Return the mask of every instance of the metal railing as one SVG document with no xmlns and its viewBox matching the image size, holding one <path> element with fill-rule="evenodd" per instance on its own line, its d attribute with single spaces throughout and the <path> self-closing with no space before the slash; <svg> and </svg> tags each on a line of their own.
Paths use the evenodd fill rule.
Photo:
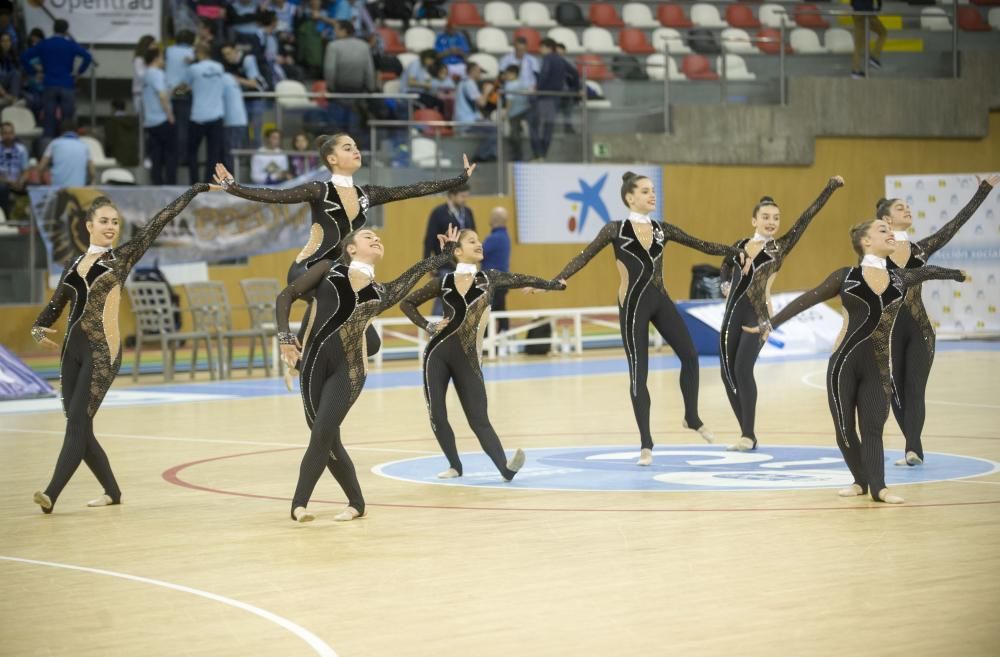
<svg viewBox="0 0 1000 657">
<path fill-rule="evenodd" d="M 419 99 L 419 95 L 410 93 L 350 93 L 328 92 L 297 92 L 290 94 L 280 94 L 272 92 L 245 92 L 243 95 L 245 99 L 266 99 L 275 100 L 275 119 L 278 126 L 282 126 L 283 111 L 292 111 L 319 110 L 323 109 L 317 104 L 313 103 L 309 106 L 301 105 L 302 106 L 285 107 L 289 100 L 296 101 L 304 99 L 349 100 L 405 100 L 407 105 L 407 117 L 412 118 L 413 101 Z"/>
</svg>

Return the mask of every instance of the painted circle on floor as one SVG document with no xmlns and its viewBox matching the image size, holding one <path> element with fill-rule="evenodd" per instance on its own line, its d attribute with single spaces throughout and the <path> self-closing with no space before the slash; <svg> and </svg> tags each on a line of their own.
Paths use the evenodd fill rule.
<svg viewBox="0 0 1000 657">
<path fill-rule="evenodd" d="M 463 477 L 439 480 L 437 474 L 449 468 L 444 456 L 417 457 L 381 464 L 371 469 L 374 473 L 388 478 L 417 483 L 488 488 L 499 487 L 532 490 L 668 492 L 780 490 L 844 487 L 854 482 L 837 447 L 811 446 L 774 446 L 747 453 L 726 451 L 724 445 L 701 445 L 656 446 L 652 466 L 637 467 L 638 449 L 626 446 L 526 448 L 527 462 L 512 482 L 504 482 L 490 459 L 482 452 L 462 453 Z M 899 450 L 885 450 L 885 473 L 888 486 L 944 481 L 981 476 L 1000 469 L 1000 464 L 986 459 L 950 454 L 927 452 L 924 465 L 913 467 L 893 465 L 904 454 Z"/>
</svg>

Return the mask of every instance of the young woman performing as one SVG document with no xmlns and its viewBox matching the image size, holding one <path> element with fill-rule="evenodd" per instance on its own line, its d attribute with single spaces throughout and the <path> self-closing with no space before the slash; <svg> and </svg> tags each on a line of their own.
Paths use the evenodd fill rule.
<svg viewBox="0 0 1000 657">
<path fill-rule="evenodd" d="M 612 244 L 621 280 L 618 295 L 619 314 L 623 341 L 630 372 L 630 395 L 641 439 L 641 450 L 638 465 L 651 465 L 653 442 L 649 426 L 650 398 L 646 383 L 648 367 L 648 327 L 650 322 L 671 347 L 681 362 L 680 385 L 685 407 L 684 426 L 697 431 L 709 443 L 714 437 L 698 415 L 699 364 L 695 348 L 681 316 L 664 288 L 662 255 L 667 242 L 672 240 L 710 255 L 737 256 L 741 251 L 735 247 L 702 241 L 687 234 L 671 224 L 653 220 L 647 214 L 656 208 L 655 192 L 651 179 L 628 172 L 622 177 L 621 198 L 631 212 L 625 221 L 613 221 L 604 226 L 595 239 L 556 276 L 556 280 L 564 282 L 583 267 L 608 244 Z"/>
<path fill-rule="evenodd" d="M 829 276 L 820 286 L 799 296 L 768 321 L 764 321 L 756 327 L 743 327 L 748 333 L 767 333 L 792 317 L 819 303 L 840 295 L 847 321 L 829 362 L 827 377 L 828 398 L 839 446 L 854 480 L 852 486 L 838 492 L 843 497 L 863 495 L 868 492 L 874 500 L 895 504 L 902 503 L 903 499 L 890 493 L 885 484 L 882 434 L 889 412 L 890 387 L 890 333 L 908 290 L 929 279 L 965 281 L 965 272 L 932 266 L 910 269 L 887 269 L 886 258 L 897 248 L 893 233 L 886 221 L 872 220 L 854 226 L 850 232 L 853 247 L 862 259 L 859 266 L 839 269 Z M 860 424 L 860 438 L 855 424 Z"/>
<path fill-rule="evenodd" d="M 193 186 L 158 214 L 129 241 L 114 249 L 113 245 L 121 231 L 121 214 L 109 199 L 103 196 L 95 199 L 87 212 L 86 225 L 90 238 L 89 250 L 66 268 L 50 301 L 38 317 L 31 331 L 35 341 L 53 347 L 59 346 L 47 336 L 56 332 L 51 328 L 67 304 L 71 303 L 67 333 L 62 345 L 61 366 L 62 401 L 67 420 L 65 437 L 53 475 L 46 489 L 34 493 L 34 500 L 45 513 L 50 513 L 61 492 L 83 460 L 104 488 L 104 495 L 87 503 L 91 507 L 121 504 L 121 493 L 106 454 L 94 435 L 93 420 L 120 367 L 121 346 L 118 316 L 121 291 L 132 268 L 139 261 L 168 222 L 181 213 L 196 195 L 209 189 L 209 185 L 200 183 Z"/>
<path fill-rule="evenodd" d="M 741 437 L 728 449 L 732 451 L 750 451 L 757 448 L 757 439 L 754 431 L 757 390 L 753 370 L 764 341 L 741 330 L 743 325 L 756 326 L 761 318 L 770 316 L 770 287 L 784 260 L 794 247 L 812 220 L 823 207 L 835 190 L 844 184 L 840 176 L 830 179 L 818 198 L 803 213 L 789 231 L 780 237 L 775 237 L 780 225 L 780 213 L 777 203 L 770 197 L 764 196 L 753 210 L 751 223 L 755 230 L 754 236 L 737 242 L 735 246 L 745 251 L 751 264 L 745 273 L 736 258 L 725 258 L 721 271 L 722 291 L 727 300 L 720 336 L 720 357 L 723 382 L 732 408 L 740 425 Z"/>
<path fill-rule="evenodd" d="M 298 481 L 291 507 L 291 518 L 299 522 L 309 522 L 315 518 L 306 508 L 324 467 L 328 468 L 348 497 L 348 506 L 333 519 L 346 522 L 365 514 L 365 503 L 353 464 L 341 441 L 340 426 L 362 390 L 367 374 L 366 330 L 374 317 L 398 302 L 418 283 L 421 277 L 449 261 L 457 243 L 458 229 L 450 226 L 448 233 L 438 237 L 444 245 L 441 255 L 421 261 L 390 283 L 382 284 L 375 282 L 375 265 L 382 259 L 384 248 L 378 236 L 371 230 L 361 229 L 349 233 L 343 240 L 343 249 L 351 265 L 336 264 L 331 260 L 323 260 L 311 267 L 280 293 L 275 304 L 283 359 L 290 364 L 301 360 L 300 377 L 301 392 L 307 423 L 311 430 L 310 441 L 301 463 Z M 295 335 L 289 332 L 289 311 L 293 301 L 307 295 L 314 296 L 315 328 L 301 353 Z"/>
<path fill-rule="evenodd" d="M 908 288 L 904 305 L 892 330 L 892 365 L 893 393 L 891 399 L 892 410 L 898 424 L 905 437 L 905 455 L 896 465 L 920 465 L 924 458 L 921 436 L 925 418 L 925 393 L 935 350 L 935 333 L 922 301 L 920 285 Z M 902 199 L 881 199 L 877 205 L 877 217 L 888 222 L 895 233 L 897 247 L 889 259 L 889 266 L 909 269 L 923 267 L 934 253 L 947 244 L 976 211 L 1000 180 L 1000 176 L 995 175 L 983 180 L 977 177 L 979 185 L 975 195 L 954 218 L 933 234 L 915 243 L 910 243 L 907 231 L 912 226 L 912 215 L 908 204 Z"/>
<path fill-rule="evenodd" d="M 529 287 L 551 290 L 564 289 L 566 285 L 532 276 L 495 271 L 480 271 L 478 265 L 483 261 L 483 246 L 474 230 L 461 230 L 458 247 L 454 252 L 457 270 L 434 280 L 402 301 L 399 308 L 417 325 L 433 335 L 423 353 L 424 391 L 433 431 L 450 465 L 449 469 L 439 474 L 439 478 L 461 477 L 463 469 L 456 446 L 455 436 L 447 417 L 446 396 L 449 380 L 453 381 L 468 422 L 483 448 L 506 481 L 511 481 L 524 463 L 524 452 L 518 448 L 510 461 L 506 460 L 503 447 L 488 417 L 486 391 L 481 368 L 482 338 L 488 323 L 488 315 L 493 295 L 496 290 Z M 442 321 L 432 325 L 418 310 L 418 306 L 440 295 L 446 313 Z"/>
</svg>

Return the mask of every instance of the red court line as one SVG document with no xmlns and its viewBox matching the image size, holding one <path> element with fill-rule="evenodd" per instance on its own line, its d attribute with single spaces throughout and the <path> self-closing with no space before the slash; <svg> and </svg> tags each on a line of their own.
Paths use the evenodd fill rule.
<svg viewBox="0 0 1000 657">
<path fill-rule="evenodd" d="M 843 511 L 904 509 L 937 507 L 970 506 L 1000 504 L 1000 500 L 986 501 L 893 505 L 885 504 L 872 504 L 863 506 L 809 507 L 686 508 L 642 509 L 637 508 L 511 507 L 470 506 L 454 505 L 430 505 L 366 502 L 367 506 L 377 507 L 440 510 L 528 512 L 640 513 L 764 512 L 815 511 Z M 171 467 L 162 473 L 163 480 L 183 488 L 224 495 L 291 502 L 291 498 L 220 489 L 189 482 L 180 478 L 179 473 L 189 468 L 206 463 L 257 455 L 303 449 L 300 447 L 292 447 L 231 454 L 192 461 Z M 310 502 L 329 504 L 346 504 L 346 501 L 334 501 L 314 499 Z"/>
</svg>

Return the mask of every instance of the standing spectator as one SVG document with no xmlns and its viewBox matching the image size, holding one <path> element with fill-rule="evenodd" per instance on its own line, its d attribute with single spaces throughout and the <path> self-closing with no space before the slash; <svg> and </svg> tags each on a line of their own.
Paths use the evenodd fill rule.
<svg viewBox="0 0 1000 657">
<path fill-rule="evenodd" d="M 481 67 L 475 63 L 469 63 L 467 77 L 457 86 L 454 116 L 456 122 L 472 122 L 486 120 L 483 113 L 487 105 L 488 98 L 494 89 L 494 83 L 485 81 L 480 89 Z M 473 162 L 491 161 L 496 159 L 496 129 L 489 127 L 478 126 L 461 129 L 470 134 L 479 133 L 484 135 L 484 139 L 480 143 L 473 157 Z"/>
<path fill-rule="evenodd" d="M 52 169 L 51 185 L 58 188 L 87 186 L 88 182 L 96 177 L 96 169 L 88 147 L 80 139 L 76 131 L 77 125 L 75 119 L 65 119 L 60 123 L 61 135 L 49 143 L 39 164 L 39 169 L 44 172 L 50 165 Z"/>
<path fill-rule="evenodd" d="M 365 0 L 347 0 L 350 11 L 350 20 L 354 26 L 355 30 L 355 34 L 364 39 L 376 33 L 376 26 L 368 9 Z"/>
<path fill-rule="evenodd" d="M 14 44 L 8 32 L 0 32 L 0 107 L 12 105 L 18 100 L 21 94 L 21 64 L 14 51 Z"/>
<path fill-rule="evenodd" d="M 292 178 L 288 156 L 283 150 L 281 144 L 281 132 L 275 128 L 267 131 L 265 145 L 260 147 L 251 160 L 251 181 L 257 184 L 268 185 L 283 182 Z"/>
<path fill-rule="evenodd" d="M 182 30 L 176 36 L 176 43 L 166 48 L 164 68 L 165 82 L 170 96 L 175 119 L 176 157 L 179 164 L 188 164 L 187 146 L 192 103 L 190 89 L 184 86 L 187 70 L 195 58 L 194 48 L 195 34 L 189 30 Z M 198 44 L 210 49 L 210 42 Z"/>
<path fill-rule="evenodd" d="M 421 52 L 418 60 L 413 61 L 404 71 L 400 80 L 400 92 L 405 93 L 414 93 L 420 95 L 416 105 L 421 107 L 435 109 L 444 114 L 444 102 L 433 93 L 431 73 L 430 72 L 437 60 L 437 52 L 431 48 Z"/>
<path fill-rule="evenodd" d="M 575 91 L 580 90 L 580 79 L 578 71 L 572 61 L 567 57 L 567 53 L 565 45 L 561 43 L 556 43 L 556 50 L 566 63 L 566 80 L 565 89 Z M 558 112 L 563 123 L 563 130 L 565 134 L 576 134 L 572 124 L 572 115 L 573 107 L 578 101 L 576 98 L 564 96 L 559 98 L 558 108 Z"/>
<path fill-rule="evenodd" d="M 466 72 L 466 57 L 470 52 L 470 46 L 465 36 L 457 30 L 455 25 L 450 21 L 446 24 L 444 32 L 437 35 L 435 43 L 435 49 L 441 57 L 441 61 L 448 67 L 450 73 L 457 76 L 464 76 Z"/>
<path fill-rule="evenodd" d="M 5 34 L 10 35 L 14 51 L 19 48 L 19 39 L 17 31 L 13 23 L 12 8 L 8 6 L 0 7 L 0 35 Z"/>
<path fill-rule="evenodd" d="M 302 176 L 313 171 L 319 167 L 319 160 L 315 155 L 311 154 L 311 140 L 307 134 L 303 133 L 298 133 L 293 140 L 292 150 L 299 154 L 289 156 L 289 163 L 293 177 L 297 177 Z"/>
<path fill-rule="evenodd" d="M 524 84 L 527 89 L 533 88 L 536 84 L 536 80 L 540 65 L 537 58 L 527 52 L 527 40 L 524 36 L 519 36 L 514 39 L 514 51 L 503 56 L 499 62 L 499 71 L 505 71 L 512 65 L 519 67 L 519 78 Z"/>
<path fill-rule="evenodd" d="M 544 161 L 552 141 L 559 101 L 559 96 L 537 96 L 531 119 L 531 143 L 534 159 Z M 566 89 L 571 67 L 556 51 L 556 42 L 549 37 L 541 41 L 542 61 L 536 84 L 536 90 L 540 92 L 558 92 Z"/>
<path fill-rule="evenodd" d="M 257 30 L 257 14 L 259 10 L 259 4 L 257 0 L 234 0 L 226 6 L 226 24 L 236 36 L 251 35 Z"/>
<path fill-rule="evenodd" d="M 148 155 L 151 162 L 150 176 L 153 185 L 176 185 L 177 151 L 175 123 L 164 71 L 164 57 L 159 48 L 154 45 L 147 48 L 144 57 L 144 66 L 145 70 L 141 103 Z"/>
<path fill-rule="evenodd" d="M 355 37 L 353 24 L 348 21 L 338 21 L 336 28 L 337 38 L 326 46 L 323 69 L 327 88 L 332 93 L 368 93 L 376 90 L 376 83 L 373 60 L 368 44 L 364 41 Z M 334 99 L 329 102 L 334 122 L 343 129 L 352 132 L 355 114 L 360 114 L 362 125 L 365 121 L 368 113 L 367 104 L 360 100 L 344 101 Z"/>
<path fill-rule="evenodd" d="M 283 34 L 293 35 L 296 22 L 299 12 L 299 2 L 290 0 L 268 0 L 263 4 L 263 9 L 274 12 L 277 20 L 275 28 L 275 33 L 280 38 Z"/>
<path fill-rule="evenodd" d="M 510 136 L 511 152 L 513 161 L 522 161 L 522 144 L 524 132 L 524 124 L 528 121 L 531 107 L 530 98 L 525 92 L 530 92 L 532 87 L 525 83 L 516 64 L 511 64 L 502 73 L 503 90 L 506 103 L 506 112 L 510 128 Z"/>
<path fill-rule="evenodd" d="M 392 19 L 401 20 L 403 24 L 402 26 L 404 34 L 409 28 L 409 24 L 413 17 L 413 13 L 414 3 L 410 0 L 385 0 L 382 4 L 381 19 Z"/>
<path fill-rule="evenodd" d="M 863 61 L 865 50 L 865 24 L 869 25 L 869 33 L 874 32 L 876 36 L 876 42 L 870 47 L 868 64 L 876 69 L 881 69 L 880 57 L 887 38 L 886 28 L 877 15 L 859 15 L 853 14 L 852 18 L 854 29 L 854 49 L 852 59 L 852 69 L 851 76 L 856 79 L 865 77 Z M 880 12 L 882 5 L 881 0 L 851 0 L 852 12 Z"/>
<path fill-rule="evenodd" d="M 224 89 L 223 97 L 224 105 L 224 153 L 222 162 L 230 171 L 235 171 L 233 149 L 246 149 L 248 141 L 248 115 L 240 83 L 234 75 L 228 73 L 223 77 Z"/>
<path fill-rule="evenodd" d="M 322 37 L 324 41 L 335 38 L 334 30 L 339 19 L 335 17 L 340 7 L 336 0 L 310 0 L 311 6 L 308 14 L 315 24 L 315 29 Z M 349 19 L 349 13 L 345 16 L 344 20 Z"/>
<path fill-rule="evenodd" d="M 233 76 L 239 84 L 242 93 L 254 93 L 264 91 L 268 88 L 260 70 L 257 59 L 254 55 L 240 51 L 235 44 L 230 43 L 223 46 L 221 52 L 225 71 Z M 244 98 L 250 126 L 253 132 L 252 147 L 258 147 L 261 143 L 263 127 L 263 117 L 266 107 L 266 101 L 262 98 Z"/>
<path fill-rule="evenodd" d="M 28 152 L 25 146 L 16 140 L 15 129 L 11 122 L 3 122 L 0 126 L 0 207 L 9 220 L 11 212 L 11 193 L 24 193 L 28 175 Z"/>
<path fill-rule="evenodd" d="M 510 272 L 511 241 L 507 230 L 508 214 L 506 209 L 502 207 L 495 207 L 491 213 L 490 219 L 491 233 L 483 243 L 483 260 L 480 267 L 483 271 L 492 269 L 503 272 Z M 492 311 L 505 311 L 507 290 L 497 287 L 494 292 Z M 498 329 L 505 332 L 510 325 L 507 318 L 498 319 Z"/>
<path fill-rule="evenodd" d="M 423 257 L 427 258 L 441 253 L 441 248 L 437 239 L 437 235 L 446 233 L 449 226 L 455 225 L 459 230 L 467 228 L 472 230 L 476 230 L 474 216 L 467 204 L 470 193 L 470 188 L 466 183 L 450 189 L 446 195 L 446 202 L 434 208 L 429 216 L 424 240 Z M 434 302 L 434 315 L 441 315 L 442 306 L 440 300 Z M 439 278 L 448 273 L 454 267 L 445 267 L 436 272 Z M 443 229 L 445 233 L 439 233 Z"/>
<path fill-rule="evenodd" d="M 54 34 L 23 53 L 21 59 L 24 68 L 31 70 L 33 59 L 39 58 L 44 75 L 43 103 L 45 134 L 48 138 L 55 136 L 57 126 L 56 113 L 57 107 L 62 120 L 73 119 L 76 111 L 75 100 L 76 79 L 88 69 L 92 61 L 90 53 L 68 36 L 69 25 L 65 19 L 57 19 L 53 25 Z M 77 58 L 83 60 L 78 69 L 74 70 Z"/>
<path fill-rule="evenodd" d="M 221 64 L 210 59 L 210 50 L 205 46 L 199 46 L 195 51 L 197 61 L 187 69 L 185 81 L 191 89 L 192 95 L 191 117 L 187 147 L 190 182 L 192 184 L 199 181 L 197 169 L 198 153 L 202 140 L 206 141 L 206 159 L 204 180 L 211 180 L 216 164 L 222 161 L 224 153 L 224 89 L 223 78 L 225 72 Z"/>
<path fill-rule="evenodd" d="M 133 108 L 136 115 L 142 115 L 142 100 L 145 81 L 146 64 L 145 59 L 145 55 L 150 46 L 155 45 L 155 38 L 151 35 L 144 35 L 138 42 L 134 51 L 133 62 L 132 96 L 133 102 Z"/>
</svg>

